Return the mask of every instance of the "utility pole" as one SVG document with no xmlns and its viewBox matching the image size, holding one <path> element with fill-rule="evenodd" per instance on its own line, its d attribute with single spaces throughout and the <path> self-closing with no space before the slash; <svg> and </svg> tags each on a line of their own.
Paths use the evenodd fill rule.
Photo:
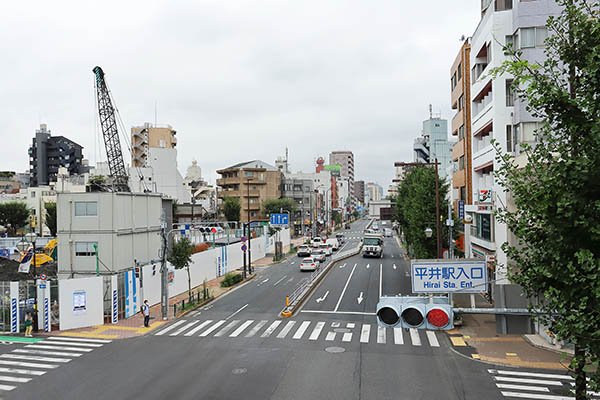
<svg viewBox="0 0 600 400">
<path fill-rule="evenodd" d="M 447 224 L 449 228 L 449 258 L 452 259 L 454 258 L 454 250 L 453 235 L 453 231 L 454 221 L 452 213 L 452 205 L 450 202 L 448 205 L 448 217 Z"/>
<path fill-rule="evenodd" d="M 251 261 L 251 225 L 250 220 L 251 222 L 250 213 L 250 177 L 247 177 L 247 191 L 248 199 L 247 204 L 248 226 L 248 259 L 248 271 L 251 275 L 252 272 Z"/>
<path fill-rule="evenodd" d="M 163 208 L 161 219 L 161 235 L 162 239 L 161 258 L 161 270 L 160 268 L 161 276 L 161 312 L 163 320 L 166 320 L 168 316 L 168 282 L 166 261 L 167 255 L 167 244 L 166 221 L 166 216 L 165 211 Z"/>
</svg>

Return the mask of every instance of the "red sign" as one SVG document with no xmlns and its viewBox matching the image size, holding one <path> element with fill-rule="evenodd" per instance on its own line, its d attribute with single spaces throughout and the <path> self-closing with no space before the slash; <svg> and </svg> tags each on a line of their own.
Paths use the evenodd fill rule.
<svg viewBox="0 0 600 400">
<path fill-rule="evenodd" d="M 241 250 L 244 252 L 246 252 L 247 248 L 247 247 L 245 244 L 241 246 Z"/>
<path fill-rule="evenodd" d="M 242 236 L 241 238 L 241 242 L 246 242 L 246 240 L 247 240 L 245 236 Z"/>
<path fill-rule="evenodd" d="M 47 280 L 47 275 L 45 273 L 41 273 L 43 274 L 40 274 L 40 279 L 44 281 Z"/>
</svg>

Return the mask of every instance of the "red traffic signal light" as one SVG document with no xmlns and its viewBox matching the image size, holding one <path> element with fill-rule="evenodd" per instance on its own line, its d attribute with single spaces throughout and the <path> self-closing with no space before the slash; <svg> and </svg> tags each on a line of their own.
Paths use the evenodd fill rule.
<svg viewBox="0 0 600 400">
<path fill-rule="evenodd" d="M 428 304 L 426 307 L 427 329 L 449 329 L 453 328 L 453 312 L 452 307 L 448 304 Z"/>
<path fill-rule="evenodd" d="M 211 230 L 212 233 L 216 233 L 217 231 L 218 230 L 214 227 L 212 227 Z"/>
</svg>

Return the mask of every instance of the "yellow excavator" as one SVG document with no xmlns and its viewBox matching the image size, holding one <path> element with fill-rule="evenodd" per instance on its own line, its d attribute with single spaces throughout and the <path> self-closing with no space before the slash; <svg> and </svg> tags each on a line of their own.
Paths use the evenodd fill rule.
<svg viewBox="0 0 600 400">
<path fill-rule="evenodd" d="M 57 261 L 57 239 L 53 239 L 45 245 L 42 253 L 36 253 L 35 258 L 35 264 L 32 260 L 32 265 L 39 267 L 49 262 Z M 23 253 L 20 260 L 21 262 L 27 253 Z"/>
</svg>

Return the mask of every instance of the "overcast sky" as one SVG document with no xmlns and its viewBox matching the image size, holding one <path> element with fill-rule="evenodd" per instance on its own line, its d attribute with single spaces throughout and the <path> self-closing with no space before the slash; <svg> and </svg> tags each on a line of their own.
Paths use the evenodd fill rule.
<svg viewBox="0 0 600 400">
<path fill-rule="evenodd" d="M 217 169 L 246 160 L 259 159 L 271 163 L 288 148 L 292 170 L 313 171 L 316 158 L 335 150 L 353 150 L 355 158 L 356 180 L 376 181 L 386 189 L 394 174 L 393 161 L 412 160 L 412 140 L 419 135 L 430 104 L 445 118 L 451 121 L 449 69 L 461 45 L 460 36 L 470 36 L 479 21 L 479 0 L 363 1 L 340 0 L 206 1 L 55 1 L 5 1 L 0 4 L 2 55 L 0 66 L 0 170 L 28 170 L 27 149 L 40 122 L 47 124 L 53 135 L 63 135 L 84 146 L 84 156 L 92 163 L 105 160 L 97 118 L 92 67 L 100 64 L 129 134 L 129 127 L 154 121 L 157 103 L 157 123 L 171 125 L 177 130 L 179 171 L 183 174 L 193 158 L 197 160 L 205 178 L 214 181 Z M 127 163 L 131 158 L 123 143 Z"/>
</svg>

